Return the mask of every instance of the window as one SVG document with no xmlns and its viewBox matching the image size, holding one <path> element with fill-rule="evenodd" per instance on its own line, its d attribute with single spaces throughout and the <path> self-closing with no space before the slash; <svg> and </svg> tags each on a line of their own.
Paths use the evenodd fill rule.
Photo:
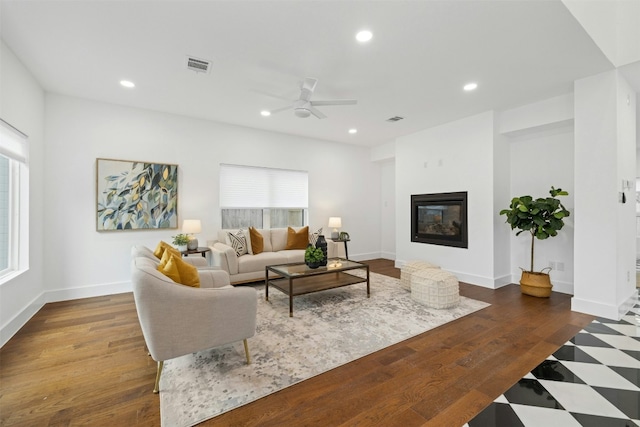
<svg viewBox="0 0 640 427">
<path fill-rule="evenodd" d="M 21 194 L 21 190 L 28 181 L 27 175 L 27 153 L 26 136 L 4 121 L 0 119 L 0 277 L 3 277 L 19 269 L 26 268 L 26 253 L 26 244 L 20 246 L 20 236 L 27 234 L 25 230 L 28 215 L 26 202 L 23 202 L 25 195 Z M 26 188 L 23 192 L 27 192 Z"/>
<path fill-rule="evenodd" d="M 308 175 L 307 171 L 301 171 L 220 164 L 220 203 L 223 229 L 244 228 L 251 226 L 258 228 L 269 228 L 293 226 L 303 226 L 307 223 L 308 211 Z"/>
</svg>

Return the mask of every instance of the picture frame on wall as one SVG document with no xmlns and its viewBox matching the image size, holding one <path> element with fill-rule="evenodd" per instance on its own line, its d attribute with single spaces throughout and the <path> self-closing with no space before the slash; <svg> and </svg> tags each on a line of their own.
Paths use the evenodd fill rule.
<svg viewBox="0 0 640 427">
<path fill-rule="evenodd" d="M 103 231 L 142 230 L 149 229 L 178 229 L 177 207 L 178 201 L 178 165 L 125 160 L 98 158 L 96 162 L 96 230 Z"/>
</svg>

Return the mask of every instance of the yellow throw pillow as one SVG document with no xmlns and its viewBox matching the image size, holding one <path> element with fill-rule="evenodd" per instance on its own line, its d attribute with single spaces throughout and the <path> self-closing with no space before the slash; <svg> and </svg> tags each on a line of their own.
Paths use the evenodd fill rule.
<svg viewBox="0 0 640 427">
<path fill-rule="evenodd" d="M 158 270 L 170 278 L 175 282 L 184 285 L 194 287 L 200 287 L 199 275 L 196 267 L 184 262 L 181 257 L 177 256 L 174 254 L 170 254 L 166 263 L 163 267 L 158 266 Z"/>
<path fill-rule="evenodd" d="M 285 249 L 306 249 L 309 243 L 308 225 L 296 232 L 296 231 L 290 227 L 288 227 L 287 244 Z"/>
<path fill-rule="evenodd" d="M 171 251 L 167 250 L 164 250 L 158 266 L 158 269 L 163 268 L 168 262 L 171 258 L 171 257 L 176 255 Z"/>
<path fill-rule="evenodd" d="M 263 252 L 264 248 L 264 238 L 254 227 L 250 227 L 249 230 L 252 252 L 255 255 Z"/>
<path fill-rule="evenodd" d="M 178 268 L 176 262 L 172 262 L 173 256 L 169 253 L 167 258 L 169 259 L 163 265 L 158 264 L 157 270 L 172 280 L 177 283 L 181 283 L 181 280 Z"/>
<path fill-rule="evenodd" d="M 167 243 L 163 241 L 160 241 L 156 247 L 154 251 L 154 255 L 158 258 L 161 259 L 163 255 L 165 250 L 169 250 L 174 253 L 178 256 L 181 256 L 180 252 L 172 246 Z"/>
</svg>

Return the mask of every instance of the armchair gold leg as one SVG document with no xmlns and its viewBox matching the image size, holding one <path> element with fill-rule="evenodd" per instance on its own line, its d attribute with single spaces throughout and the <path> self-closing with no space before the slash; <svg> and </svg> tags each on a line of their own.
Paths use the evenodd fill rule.
<svg viewBox="0 0 640 427">
<path fill-rule="evenodd" d="M 157 374 L 154 388 L 153 393 L 155 394 L 159 393 L 159 385 L 160 377 L 162 372 L 164 361 L 159 361 L 157 364 Z"/>
<path fill-rule="evenodd" d="M 247 339 L 245 339 L 243 340 L 245 351 L 245 352 L 247 360 L 247 364 L 251 364 L 250 352 L 249 354 L 249 352 Z"/>
</svg>

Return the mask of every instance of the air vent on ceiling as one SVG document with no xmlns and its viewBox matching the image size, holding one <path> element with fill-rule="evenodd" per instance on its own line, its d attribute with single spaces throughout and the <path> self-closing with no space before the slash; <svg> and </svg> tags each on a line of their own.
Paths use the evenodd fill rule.
<svg viewBox="0 0 640 427">
<path fill-rule="evenodd" d="M 404 118 L 399 116 L 395 116 L 385 120 L 388 122 L 396 122 L 404 119 Z"/>
<path fill-rule="evenodd" d="M 187 69 L 197 72 L 208 73 L 210 72 L 211 65 L 211 61 L 191 56 L 187 56 L 186 59 Z"/>
</svg>

